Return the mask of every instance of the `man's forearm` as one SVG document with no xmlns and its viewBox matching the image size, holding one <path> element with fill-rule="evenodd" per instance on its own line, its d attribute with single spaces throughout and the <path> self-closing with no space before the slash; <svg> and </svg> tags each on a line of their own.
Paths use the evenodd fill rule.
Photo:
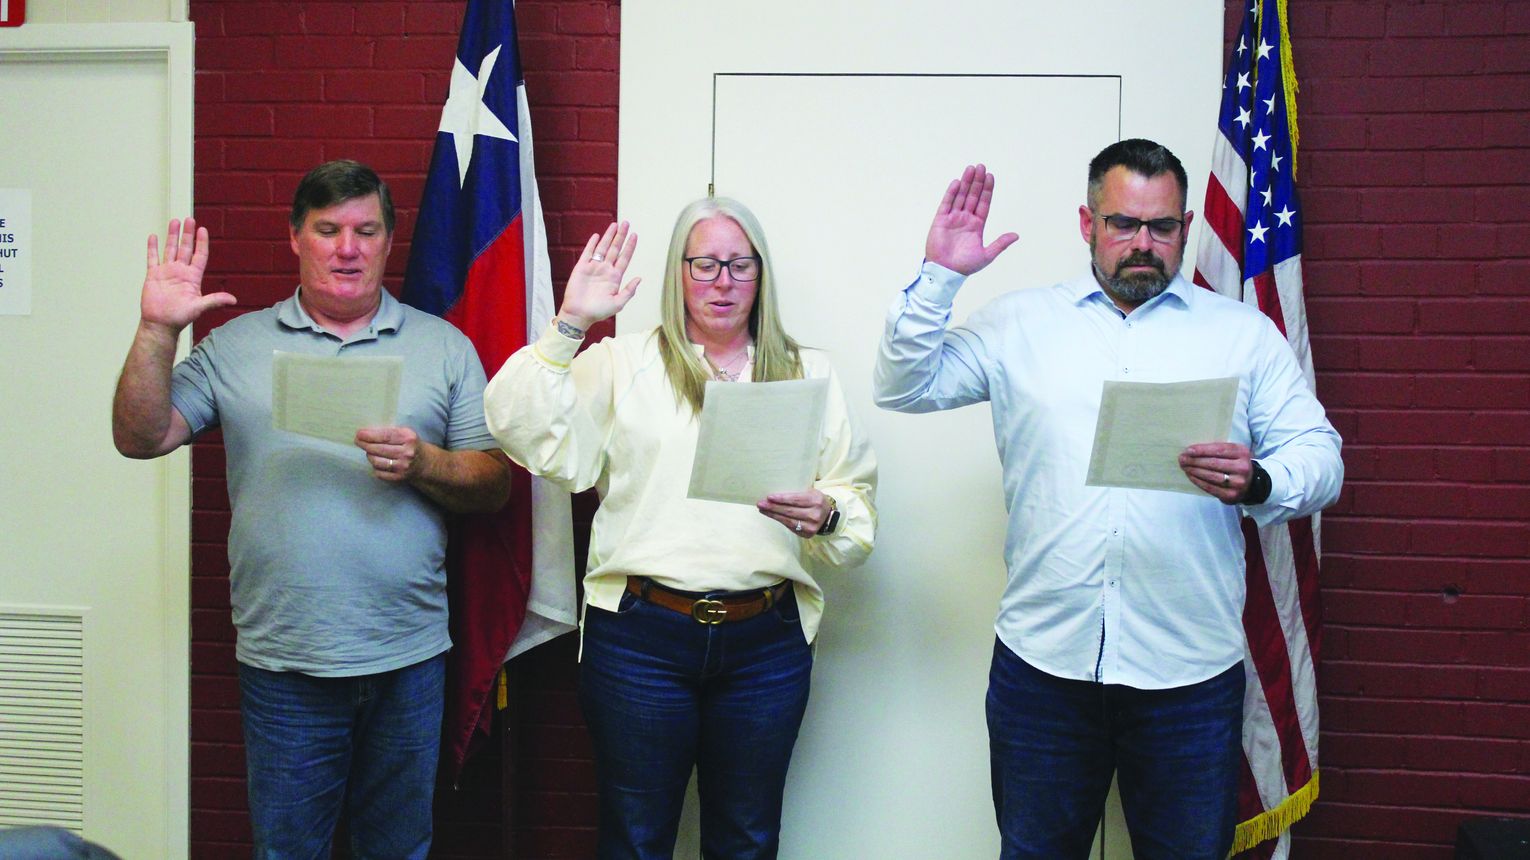
<svg viewBox="0 0 1530 860">
<path fill-rule="evenodd" d="M 454 513 L 492 512 L 502 507 L 510 496 L 509 460 L 501 451 L 450 451 L 421 442 L 421 452 L 428 450 L 422 470 L 408 479 L 409 483 L 437 504 Z"/>
<path fill-rule="evenodd" d="M 158 456 L 172 450 L 183 440 L 171 438 L 172 408 L 170 397 L 170 381 L 178 333 L 160 325 L 140 322 L 120 375 L 114 396 L 112 418 L 114 442 L 119 452 L 128 457 L 147 458 Z"/>
</svg>

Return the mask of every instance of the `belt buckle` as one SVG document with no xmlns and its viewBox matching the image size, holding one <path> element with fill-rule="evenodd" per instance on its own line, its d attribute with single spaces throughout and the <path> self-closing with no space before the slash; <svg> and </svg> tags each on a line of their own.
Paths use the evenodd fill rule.
<svg viewBox="0 0 1530 860">
<path fill-rule="evenodd" d="M 709 599 L 700 599 L 693 602 L 690 613 L 695 620 L 703 624 L 714 625 L 725 621 L 727 616 L 727 607 L 722 601 Z"/>
</svg>

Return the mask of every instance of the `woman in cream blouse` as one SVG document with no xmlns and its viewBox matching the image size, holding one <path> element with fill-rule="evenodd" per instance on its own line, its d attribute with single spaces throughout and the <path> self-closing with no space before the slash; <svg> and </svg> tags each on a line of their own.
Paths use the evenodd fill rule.
<svg viewBox="0 0 1530 860">
<path fill-rule="evenodd" d="M 617 313 L 636 292 L 638 278 L 622 284 L 638 238 L 624 222 L 590 238 L 570 277 L 558 315 L 541 338 L 514 354 L 490 383 L 485 398 L 489 428 L 515 462 L 576 492 L 595 487 L 602 502 L 593 522 L 585 589 L 580 700 L 594 743 L 600 798 L 599 858 L 670 858 L 692 766 L 699 775 L 702 851 L 707 858 L 759 858 L 776 856 L 786 772 L 808 697 L 813 641 L 824 605 L 815 572 L 859 565 L 873 549 L 875 460 L 867 440 L 848 413 L 839 383 L 824 353 L 800 346 L 781 330 L 769 252 L 755 216 L 739 202 L 715 197 L 690 204 L 677 219 L 667 256 L 660 327 L 602 340 L 576 355 L 589 327 Z M 707 383 L 747 383 L 823 377 L 830 382 L 815 479 L 809 488 L 771 494 L 749 506 L 686 498 Z"/>
</svg>

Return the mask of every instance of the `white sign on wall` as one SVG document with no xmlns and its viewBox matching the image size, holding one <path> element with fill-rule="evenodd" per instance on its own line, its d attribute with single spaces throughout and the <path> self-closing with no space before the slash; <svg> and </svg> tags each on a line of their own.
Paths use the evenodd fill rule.
<svg viewBox="0 0 1530 860">
<path fill-rule="evenodd" d="M 30 315 L 32 308 L 30 260 L 32 251 L 31 234 L 32 212 L 32 197 L 30 189 L 12 189 L 0 188 L 0 315 Z"/>
</svg>

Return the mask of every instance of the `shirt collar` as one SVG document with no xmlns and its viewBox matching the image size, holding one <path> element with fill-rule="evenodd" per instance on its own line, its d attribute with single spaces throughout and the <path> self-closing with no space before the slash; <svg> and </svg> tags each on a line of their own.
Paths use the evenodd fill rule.
<svg viewBox="0 0 1530 860">
<path fill-rule="evenodd" d="M 1114 303 L 1097 280 L 1091 269 L 1067 285 L 1073 304 L 1081 306 L 1088 301 L 1099 302 L 1119 312 Z M 1183 309 L 1189 307 L 1191 294 L 1195 287 L 1185 279 L 1182 268 L 1162 293 L 1140 306 L 1136 312 L 1146 311 L 1158 305 L 1171 304 Z"/>
<path fill-rule="evenodd" d="M 404 316 L 402 304 L 385 289 L 381 289 L 381 303 L 368 326 L 358 331 L 358 335 L 368 332 L 374 335 L 386 331 L 396 331 L 403 324 Z M 300 300 L 301 284 L 291 297 L 277 306 L 277 319 L 282 325 L 295 329 L 307 329 L 322 333 L 330 333 L 313 320 L 303 307 Z"/>
</svg>

